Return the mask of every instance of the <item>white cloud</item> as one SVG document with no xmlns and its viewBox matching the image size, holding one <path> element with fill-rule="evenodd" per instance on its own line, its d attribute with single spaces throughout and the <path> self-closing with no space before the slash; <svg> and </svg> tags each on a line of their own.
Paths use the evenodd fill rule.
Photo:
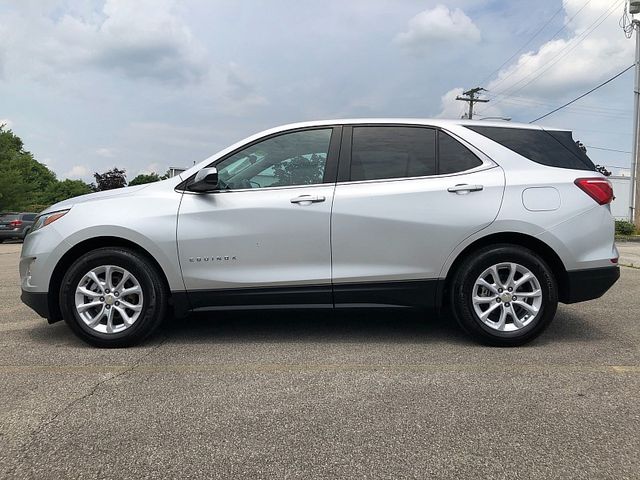
<svg viewBox="0 0 640 480">
<path fill-rule="evenodd" d="M 175 12 L 174 2 L 170 0 L 142 0 L 134 2 L 126 0 L 106 0 L 101 12 L 90 15 L 77 15 L 69 12 L 58 18 L 53 15 L 37 14 L 24 6 L 25 10 L 14 12 L 10 22 L 2 26 L 3 45 L 0 49 L 0 54 L 13 70 L 27 73 L 34 78 L 53 72 L 71 73 L 82 69 L 93 68 L 106 71 L 115 71 L 131 78 L 147 78 L 167 83 L 183 83 L 203 77 L 208 70 L 203 47 L 196 41 L 188 27 Z M 30 59 L 24 63 L 25 55 Z"/>
<path fill-rule="evenodd" d="M 570 35 L 565 39 L 556 39 L 546 42 L 536 51 L 522 54 L 516 62 L 499 72 L 497 78 L 488 85 L 490 91 L 548 99 L 556 98 L 580 88 L 592 86 L 618 72 L 633 63 L 633 42 L 625 38 L 618 24 L 622 6 L 617 7 L 609 0 L 593 0 L 585 6 L 584 0 L 564 0 L 565 22 L 576 14 L 575 19 L 566 27 Z M 600 21 L 604 22 L 595 29 L 591 31 Z M 605 19 L 607 12 L 612 13 Z"/>
<path fill-rule="evenodd" d="M 102 147 L 104 148 L 98 148 L 95 152 L 97 155 L 106 158 L 112 158 L 114 157 L 114 153 L 112 149 L 106 148 Z"/>
<path fill-rule="evenodd" d="M 89 175 L 89 171 L 87 167 L 82 165 L 74 165 L 69 171 L 64 174 L 64 177 L 69 178 L 83 178 L 88 176 Z"/>
<path fill-rule="evenodd" d="M 455 42 L 478 42 L 481 37 L 480 30 L 462 10 L 458 8 L 451 10 L 442 4 L 433 8 L 422 11 L 409 20 L 407 31 L 399 33 L 393 40 L 398 44 L 408 49 L 414 53 L 423 53 L 436 44 Z"/>
</svg>

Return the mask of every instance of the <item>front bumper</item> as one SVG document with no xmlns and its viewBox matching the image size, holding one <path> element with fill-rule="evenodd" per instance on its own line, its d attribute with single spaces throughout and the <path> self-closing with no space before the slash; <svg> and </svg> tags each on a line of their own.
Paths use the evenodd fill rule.
<svg viewBox="0 0 640 480">
<path fill-rule="evenodd" d="M 575 303 L 595 299 L 600 297 L 620 278 L 620 268 L 617 266 L 605 267 L 571 271 L 567 272 L 568 280 L 560 299 L 564 303 Z"/>
<path fill-rule="evenodd" d="M 27 291 L 23 289 L 21 295 L 21 301 L 35 311 L 39 315 L 44 318 L 49 318 L 50 314 L 48 294 L 47 292 L 33 292 Z"/>
</svg>

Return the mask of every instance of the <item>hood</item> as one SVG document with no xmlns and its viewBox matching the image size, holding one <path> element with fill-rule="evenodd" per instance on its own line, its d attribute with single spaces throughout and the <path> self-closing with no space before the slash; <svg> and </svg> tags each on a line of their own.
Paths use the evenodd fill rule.
<svg viewBox="0 0 640 480">
<path fill-rule="evenodd" d="M 141 185 L 114 189 L 79 196 L 68 199 L 57 203 L 49 207 L 41 213 L 47 213 L 70 208 L 74 205 L 112 197 L 120 197 L 129 196 L 141 190 L 150 186 L 152 184 L 145 184 Z"/>
</svg>

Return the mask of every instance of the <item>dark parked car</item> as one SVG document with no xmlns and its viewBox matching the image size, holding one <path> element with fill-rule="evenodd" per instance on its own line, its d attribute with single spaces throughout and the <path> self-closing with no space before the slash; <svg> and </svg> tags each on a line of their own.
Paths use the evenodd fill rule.
<svg viewBox="0 0 640 480">
<path fill-rule="evenodd" d="M 5 240 L 14 239 L 24 239 L 31 229 L 32 226 L 37 213 L 0 213 L 0 243 Z"/>
</svg>

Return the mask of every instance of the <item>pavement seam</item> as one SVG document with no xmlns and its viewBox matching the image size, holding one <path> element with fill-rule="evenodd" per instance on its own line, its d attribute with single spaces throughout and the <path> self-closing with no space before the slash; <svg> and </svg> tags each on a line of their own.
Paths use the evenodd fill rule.
<svg viewBox="0 0 640 480">
<path fill-rule="evenodd" d="M 19 447 L 19 456 L 25 461 L 26 452 L 35 440 L 36 436 L 53 423 L 61 416 L 78 404 L 94 395 L 98 388 L 110 381 L 131 372 L 137 368 L 143 360 L 147 358 L 159 349 L 167 341 L 167 336 L 165 336 L 157 345 L 141 356 L 131 365 L 116 372 L 99 381 L 85 393 L 68 402 L 49 418 L 42 421 L 28 435 L 28 440 Z M 12 470 L 12 475 L 8 478 L 14 478 L 19 464 L 17 461 Z"/>
</svg>

